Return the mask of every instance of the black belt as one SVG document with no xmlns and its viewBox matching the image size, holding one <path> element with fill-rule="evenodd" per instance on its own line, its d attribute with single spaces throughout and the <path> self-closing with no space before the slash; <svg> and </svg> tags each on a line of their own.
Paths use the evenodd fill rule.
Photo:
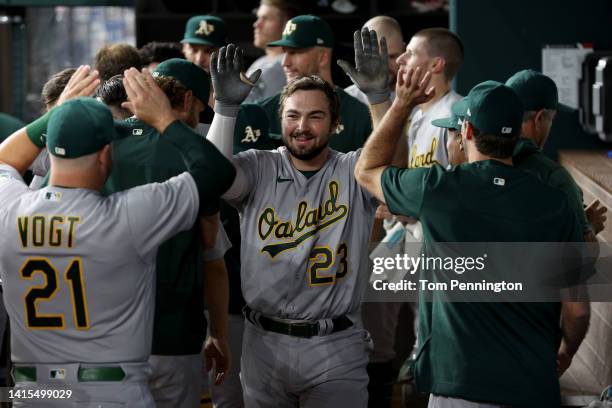
<svg viewBox="0 0 612 408">
<path fill-rule="evenodd" d="M 121 381 L 125 378 L 126 374 L 120 366 L 110 366 L 108 367 L 82 367 L 78 369 L 77 377 L 79 382 L 102 381 L 106 382 L 109 381 L 116 382 Z M 30 366 L 14 366 L 13 370 L 13 374 L 15 382 L 37 382 L 37 373 L 36 367 Z"/>
<path fill-rule="evenodd" d="M 269 318 L 259 312 L 252 310 L 249 306 L 245 306 L 243 310 L 243 314 L 249 322 L 265 330 L 277 333 L 296 337 L 309 338 L 315 336 L 325 335 L 342 331 L 353 326 L 353 322 L 346 316 L 342 316 L 334 319 L 325 319 L 320 321 L 312 322 L 288 323 Z"/>
</svg>

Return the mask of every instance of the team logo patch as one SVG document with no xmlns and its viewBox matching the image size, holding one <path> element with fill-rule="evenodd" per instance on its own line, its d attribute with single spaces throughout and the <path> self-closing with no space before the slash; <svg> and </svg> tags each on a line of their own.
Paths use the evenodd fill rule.
<svg viewBox="0 0 612 408">
<path fill-rule="evenodd" d="M 245 136 L 241 141 L 241 142 L 246 143 L 252 143 L 257 142 L 257 141 L 261 135 L 261 130 L 259 129 L 253 129 L 250 125 L 245 128 L 244 134 L 245 132 Z"/>
<path fill-rule="evenodd" d="M 61 201 L 62 194 L 60 193 L 62 192 L 49 191 L 44 193 L 44 200 L 55 202 L 57 202 Z"/>
<path fill-rule="evenodd" d="M 55 147 L 54 149 L 54 153 L 59 156 L 65 156 L 66 152 L 64 148 L 59 147 Z"/>
<path fill-rule="evenodd" d="M 324 44 L 324 40 L 320 38 L 317 38 L 316 42 L 318 43 L 316 44 Z"/>
<path fill-rule="evenodd" d="M 505 184 L 505 179 L 496 177 L 496 178 L 493 179 L 493 183 L 496 185 L 500 186 L 504 186 Z"/>
<path fill-rule="evenodd" d="M 288 36 L 292 34 L 297 28 L 297 24 L 293 23 L 294 22 L 288 21 L 283 31 L 282 35 L 284 36 Z"/>
<path fill-rule="evenodd" d="M 64 380 L 66 377 L 66 370 L 64 369 L 51 369 L 49 372 L 49 379 L 52 380 Z"/>
<path fill-rule="evenodd" d="M 208 36 L 209 35 L 213 32 L 215 28 L 214 25 L 210 24 L 205 21 L 201 21 L 198 28 L 195 32 L 195 34 L 200 35 Z"/>
<path fill-rule="evenodd" d="M 7 173 L 0 173 L 0 183 L 7 182 L 7 181 L 15 179 L 14 177 Z"/>
<path fill-rule="evenodd" d="M 510 134 L 512 132 L 512 128 L 510 127 L 502 127 L 501 132 L 503 134 Z"/>
<path fill-rule="evenodd" d="M 132 135 L 139 136 L 141 136 L 143 133 L 143 129 L 140 129 L 136 128 L 138 129 L 133 129 L 132 131 Z"/>
</svg>

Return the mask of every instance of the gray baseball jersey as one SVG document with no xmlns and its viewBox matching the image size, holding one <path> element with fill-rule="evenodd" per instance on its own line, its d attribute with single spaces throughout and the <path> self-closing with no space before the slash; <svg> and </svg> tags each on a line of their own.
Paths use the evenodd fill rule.
<svg viewBox="0 0 612 408">
<path fill-rule="evenodd" d="M 367 248 L 377 201 L 357 184 L 354 175 L 355 163 L 361 151 L 344 154 L 332 150 L 326 164 L 310 179 L 292 166 L 288 150 L 284 147 L 271 151 L 248 150 L 233 157 L 236 167 L 246 175 L 248 187 L 243 190 L 241 197 L 228 200 L 240 211 L 242 244 L 241 251 L 242 266 L 241 270 L 243 294 L 249 307 L 268 315 L 297 320 L 314 320 L 332 318 L 356 312 L 359 308 L 361 296 L 369 275 Z"/>
<path fill-rule="evenodd" d="M 51 187 L 31 191 L 23 182 L 19 174 L 11 166 L 0 165 L 0 263 L 0 271 L 5 295 L 4 299 L 11 323 L 12 360 L 16 363 L 30 363 L 79 362 L 83 363 L 130 362 L 144 361 L 150 355 L 154 306 L 155 260 L 158 246 L 175 234 L 192 226 L 198 213 L 199 201 L 197 188 L 191 175 L 184 173 L 163 183 L 146 185 L 104 197 L 94 190 Z"/>
</svg>

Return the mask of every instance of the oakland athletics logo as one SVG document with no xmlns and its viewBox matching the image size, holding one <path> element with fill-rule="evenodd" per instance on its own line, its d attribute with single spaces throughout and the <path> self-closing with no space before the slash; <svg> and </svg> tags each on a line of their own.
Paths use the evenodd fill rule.
<svg viewBox="0 0 612 408">
<path fill-rule="evenodd" d="M 215 29 L 214 25 L 210 24 L 209 24 L 205 21 L 200 21 L 199 26 L 199 27 L 195 32 L 195 34 L 199 35 L 203 35 L 207 36 L 211 34 L 214 30 Z"/>
<path fill-rule="evenodd" d="M 283 31 L 282 35 L 284 36 L 288 36 L 292 34 L 297 28 L 297 25 L 294 23 L 290 21 L 288 21 Z"/>
<path fill-rule="evenodd" d="M 261 130 L 259 129 L 254 129 L 250 126 L 245 127 L 245 136 L 241 141 L 241 142 L 246 143 L 252 143 L 257 142 L 257 141 L 261 135 Z"/>
<path fill-rule="evenodd" d="M 338 203 L 339 183 L 335 180 L 328 183 L 329 198 L 316 208 L 309 208 L 308 202 L 300 201 L 297 208 L 297 213 L 294 220 L 284 220 L 276 217 L 275 208 L 267 208 L 260 214 L 258 222 L 258 232 L 261 240 L 265 240 L 271 236 L 277 239 L 289 239 L 288 241 L 269 244 L 262 247 L 261 252 L 267 252 L 272 259 L 284 251 L 295 248 L 318 232 L 338 222 L 348 215 L 348 205 Z"/>
</svg>

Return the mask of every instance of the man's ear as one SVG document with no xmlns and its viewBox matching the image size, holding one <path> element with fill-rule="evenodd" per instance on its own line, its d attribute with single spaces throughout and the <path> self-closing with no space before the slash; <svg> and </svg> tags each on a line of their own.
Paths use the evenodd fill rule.
<svg viewBox="0 0 612 408">
<path fill-rule="evenodd" d="M 111 144 L 106 144 L 98 153 L 97 158 L 98 162 L 105 166 L 106 167 L 110 167 L 112 161 Z"/>
<path fill-rule="evenodd" d="M 466 121 L 464 125 L 465 127 L 465 137 L 467 140 L 471 140 L 473 137 L 473 128 L 471 124 L 471 123 Z"/>
<path fill-rule="evenodd" d="M 444 70 L 446 62 L 444 58 L 440 57 L 435 57 L 432 62 L 430 70 L 433 73 L 439 74 L 444 72 Z"/>
<path fill-rule="evenodd" d="M 544 124 L 546 120 L 546 111 L 545 109 L 541 109 L 536 112 L 534 117 L 533 119 L 534 121 L 534 125 L 536 129 L 537 130 L 541 129 Z"/>
<path fill-rule="evenodd" d="M 331 49 L 325 48 L 320 48 L 319 57 L 319 71 L 322 72 L 324 68 L 331 65 L 331 57 L 332 53 Z"/>
<path fill-rule="evenodd" d="M 191 109 L 193 104 L 193 94 L 191 90 L 187 90 L 185 93 L 183 103 L 183 112 L 190 112 Z"/>
<path fill-rule="evenodd" d="M 330 134 L 336 134 L 337 129 L 340 124 L 340 120 L 339 119 L 331 123 L 330 130 Z"/>
</svg>

